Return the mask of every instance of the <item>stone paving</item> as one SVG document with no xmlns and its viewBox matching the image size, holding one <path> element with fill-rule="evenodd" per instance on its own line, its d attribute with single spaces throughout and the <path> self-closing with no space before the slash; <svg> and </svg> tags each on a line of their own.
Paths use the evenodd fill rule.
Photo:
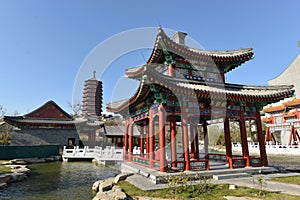
<svg viewBox="0 0 300 200">
<path fill-rule="evenodd" d="M 262 178 L 262 182 L 263 184 L 262 189 L 268 191 L 283 193 L 298 196 L 300 200 L 300 185 L 289 184 L 270 181 L 270 179 L 277 177 L 296 176 L 300 176 L 300 173 L 291 173 L 285 172 L 287 173 L 282 173 L 260 174 L 255 174 L 248 177 L 234 178 L 230 178 L 221 180 L 217 180 L 211 179 L 210 183 L 215 184 L 228 184 L 238 186 L 248 187 L 252 188 L 261 189 L 257 179 Z M 139 188 L 143 190 L 152 190 L 166 188 L 169 186 L 166 184 L 156 184 L 144 176 L 137 173 L 127 178 L 127 181 Z M 242 197 L 232 197 L 228 196 L 227 199 L 232 200 L 245 200 L 254 199 L 256 198 Z"/>
</svg>

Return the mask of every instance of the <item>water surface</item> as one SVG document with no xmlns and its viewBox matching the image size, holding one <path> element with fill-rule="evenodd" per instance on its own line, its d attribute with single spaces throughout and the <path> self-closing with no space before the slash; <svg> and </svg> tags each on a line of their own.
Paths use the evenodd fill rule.
<svg viewBox="0 0 300 200">
<path fill-rule="evenodd" d="M 94 195 L 91 189 L 93 183 L 97 180 L 102 180 L 116 175 L 116 170 L 107 167 L 96 165 L 90 162 L 53 162 L 51 163 L 47 163 L 28 165 L 32 172 L 28 179 L 22 182 L 14 183 L 10 184 L 7 188 L 0 190 L 0 199 L 27 200 L 54 200 L 58 199 L 65 200 L 65 199 L 80 200 L 92 199 Z"/>
</svg>

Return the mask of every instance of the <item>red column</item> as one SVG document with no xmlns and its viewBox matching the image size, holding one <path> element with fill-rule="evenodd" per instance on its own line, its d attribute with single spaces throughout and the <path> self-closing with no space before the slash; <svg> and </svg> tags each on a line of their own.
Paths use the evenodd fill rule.
<svg viewBox="0 0 300 200">
<path fill-rule="evenodd" d="M 228 163 L 230 169 L 234 168 L 233 167 L 232 156 L 232 148 L 230 132 L 229 118 L 227 117 L 226 116 L 224 123 L 224 133 L 225 137 L 226 153 L 226 159 Z"/>
<path fill-rule="evenodd" d="M 196 156 L 195 155 L 195 140 L 194 125 L 192 124 L 190 124 L 190 137 L 191 151 L 191 159 L 192 159 L 194 160 Z"/>
<path fill-rule="evenodd" d="M 175 76 L 174 67 L 171 63 L 168 68 L 169 76 L 174 77 Z"/>
<path fill-rule="evenodd" d="M 141 126 L 140 139 L 140 156 L 143 157 L 144 153 L 144 126 Z"/>
<path fill-rule="evenodd" d="M 264 137 L 262 129 L 262 125 L 261 121 L 260 112 L 258 111 L 256 111 L 256 120 L 257 132 L 259 144 L 261 160 L 263 166 L 267 166 L 268 164 L 267 156 L 265 146 Z"/>
<path fill-rule="evenodd" d="M 247 136 L 245 123 L 244 112 L 242 109 L 240 112 L 240 121 L 239 119 L 240 131 L 242 144 L 242 148 L 243 156 L 246 161 L 246 167 L 251 166 L 249 153 L 248 146 Z"/>
<path fill-rule="evenodd" d="M 132 118 L 130 118 L 129 127 L 129 150 L 128 157 L 128 161 L 132 161 L 133 147 L 133 122 Z"/>
<path fill-rule="evenodd" d="M 186 111 L 182 111 L 182 122 L 183 138 L 183 148 L 184 156 L 185 166 L 185 170 L 190 170 L 190 163 L 189 154 L 188 137 L 188 117 Z"/>
<path fill-rule="evenodd" d="M 160 170 L 161 172 L 165 172 L 167 171 L 167 167 L 165 155 L 165 121 L 165 110 L 163 105 L 160 105 L 159 108 L 159 142 L 160 160 Z"/>
<path fill-rule="evenodd" d="M 128 148 L 128 129 L 129 123 L 128 125 L 128 121 L 127 119 L 125 123 L 125 127 L 124 132 L 125 130 L 124 135 L 124 160 L 127 160 Z"/>
<path fill-rule="evenodd" d="M 198 128 L 197 124 L 193 126 L 194 130 L 195 136 L 195 141 L 196 153 L 196 157 L 194 158 L 198 159 L 199 157 L 199 152 L 200 154 L 199 149 L 199 139 L 198 132 Z"/>
<path fill-rule="evenodd" d="M 177 159 L 176 142 L 176 118 L 173 114 L 171 117 L 170 115 L 170 133 L 171 149 L 171 157 L 172 167 L 177 167 L 177 162 L 176 164 Z"/>
<path fill-rule="evenodd" d="M 296 130 L 294 126 L 295 125 L 291 125 L 293 126 L 293 134 L 294 144 L 297 140 L 297 137 Z"/>
<path fill-rule="evenodd" d="M 146 158 L 149 158 L 149 122 L 146 126 L 146 136 L 145 134 L 146 140 Z"/>
<path fill-rule="evenodd" d="M 149 111 L 149 167 L 152 168 L 153 168 L 154 164 L 153 162 L 154 158 L 154 124 L 153 111 L 151 108 Z"/>
<path fill-rule="evenodd" d="M 204 120 L 203 125 L 204 140 L 205 155 L 205 159 L 208 159 L 208 135 L 207 124 L 206 120 Z"/>
</svg>

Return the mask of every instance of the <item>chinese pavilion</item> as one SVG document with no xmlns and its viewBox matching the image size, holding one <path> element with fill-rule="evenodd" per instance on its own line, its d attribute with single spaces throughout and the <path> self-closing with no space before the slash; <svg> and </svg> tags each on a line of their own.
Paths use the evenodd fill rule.
<svg viewBox="0 0 300 200">
<path fill-rule="evenodd" d="M 252 166 L 256 165 L 267 166 L 267 159 L 259 109 L 268 104 L 290 96 L 294 93 L 293 86 L 249 86 L 225 83 L 225 74 L 251 59 L 254 54 L 252 48 L 233 50 L 212 51 L 192 48 L 185 45 L 185 33 L 179 32 L 175 34 L 173 40 L 166 35 L 163 29 L 159 28 L 153 50 L 146 64 L 126 70 L 126 77 L 140 81 L 139 88 L 130 99 L 111 103 L 107 105 L 107 111 L 118 113 L 127 119 L 124 134 L 124 142 L 125 160 L 139 164 L 165 172 L 172 170 L 188 170 L 199 169 L 199 165 L 209 169 L 209 161 L 211 154 L 208 153 L 208 135 L 207 126 L 215 120 L 223 121 L 224 128 L 226 151 L 225 159 L 231 169 L 241 162 L 243 166 Z M 256 121 L 257 129 L 257 136 L 260 148 L 260 158 L 250 157 L 248 147 L 245 121 L 250 119 Z M 239 122 L 242 145 L 242 156 L 238 157 L 232 155 L 229 121 L 235 121 Z M 133 130 L 136 125 L 140 131 L 140 155 L 133 155 Z M 202 126 L 202 132 L 204 137 L 205 155 L 200 157 L 198 125 Z M 176 134 L 179 133 L 177 126 L 182 126 L 182 146 L 178 145 Z M 170 141 L 171 159 L 167 162 L 166 149 L 167 141 Z M 183 155 L 177 153 L 178 148 L 182 148 Z M 155 140 L 159 143 L 156 148 Z"/>
<path fill-rule="evenodd" d="M 271 104 L 263 108 L 263 112 L 265 112 L 267 116 L 262 117 L 262 121 L 266 123 L 266 137 L 265 139 L 267 143 L 272 143 L 284 145 L 294 145 L 299 143 L 300 139 L 298 131 L 300 130 L 300 109 L 299 111 L 300 105 L 300 98 L 289 98 L 274 104 Z"/>
</svg>

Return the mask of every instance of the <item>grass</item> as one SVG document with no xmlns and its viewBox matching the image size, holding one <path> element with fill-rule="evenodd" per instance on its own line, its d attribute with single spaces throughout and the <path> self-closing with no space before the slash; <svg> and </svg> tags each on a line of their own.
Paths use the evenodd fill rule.
<svg viewBox="0 0 300 200">
<path fill-rule="evenodd" d="M 275 193 L 263 191 L 261 196 L 259 196 L 260 190 L 255 189 L 251 188 L 242 187 L 238 187 L 234 190 L 229 190 L 229 184 L 211 185 L 211 188 L 209 192 L 200 194 L 195 192 L 191 185 L 186 190 L 179 194 L 173 194 L 169 188 L 149 191 L 143 191 L 129 183 L 125 181 L 122 181 L 117 184 L 124 190 L 124 192 L 131 197 L 153 197 L 157 198 L 176 199 L 194 199 L 217 200 L 224 200 L 224 196 L 248 197 L 260 199 L 273 200 L 295 200 L 299 199 L 299 196 L 294 196 L 285 194 Z"/>
<path fill-rule="evenodd" d="M 4 165 L 0 165 L 0 172 L 7 173 L 11 173 L 11 168 Z"/>
<path fill-rule="evenodd" d="M 289 176 L 287 177 L 282 177 L 272 178 L 271 181 L 279 182 L 284 183 L 293 184 L 300 185 L 300 176 Z"/>
</svg>

